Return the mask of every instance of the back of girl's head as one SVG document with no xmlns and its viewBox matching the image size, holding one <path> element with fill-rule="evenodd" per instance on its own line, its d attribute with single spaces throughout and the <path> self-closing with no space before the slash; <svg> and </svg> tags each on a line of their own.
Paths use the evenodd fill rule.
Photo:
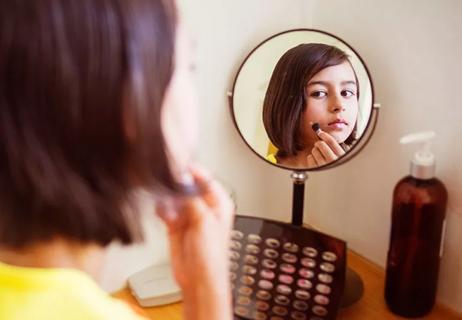
<svg viewBox="0 0 462 320">
<path fill-rule="evenodd" d="M 59 237 L 83 243 L 107 244 L 113 240 L 129 243 L 141 237 L 138 221 L 133 212 L 122 210 L 134 188 L 140 187 L 169 192 L 181 192 L 168 165 L 168 152 L 161 130 L 160 116 L 163 97 L 173 72 L 176 17 L 174 5 L 167 0 L 39 0 L 0 0 L 0 245 L 18 247 Z"/>
<path fill-rule="evenodd" d="M 296 155 L 298 151 L 302 150 L 304 146 L 300 136 L 300 122 L 302 113 L 306 106 L 305 88 L 309 80 L 318 72 L 328 67 L 338 65 L 348 60 L 348 55 L 337 47 L 318 43 L 312 43 L 308 44 L 301 44 L 287 51 L 279 60 L 272 74 L 265 97 L 263 107 L 263 120 L 266 131 L 270 140 L 278 149 L 278 155 L 282 157 Z"/>
</svg>

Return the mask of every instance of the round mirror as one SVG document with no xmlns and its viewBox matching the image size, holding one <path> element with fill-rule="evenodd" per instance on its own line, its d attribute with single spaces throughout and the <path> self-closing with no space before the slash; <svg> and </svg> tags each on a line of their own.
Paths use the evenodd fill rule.
<svg viewBox="0 0 462 320">
<path fill-rule="evenodd" d="M 375 125 L 376 117 L 373 106 L 374 96 L 372 81 L 366 65 L 356 51 L 344 41 L 335 36 L 325 32 L 311 29 L 297 29 L 280 33 L 269 38 L 257 46 L 246 58 L 240 67 L 235 78 L 230 98 L 231 109 L 236 127 L 247 144 L 257 155 L 269 163 L 285 169 L 301 171 L 309 171 L 329 168 L 349 160 L 365 145 Z"/>
</svg>

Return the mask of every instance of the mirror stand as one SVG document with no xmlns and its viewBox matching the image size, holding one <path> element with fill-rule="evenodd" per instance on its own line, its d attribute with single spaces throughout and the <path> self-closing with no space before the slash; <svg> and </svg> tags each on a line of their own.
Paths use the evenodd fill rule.
<svg viewBox="0 0 462 320">
<path fill-rule="evenodd" d="M 294 171 L 291 175 L 293 182 L 293 190 L 292 213 L 292 225 L 299 226 L 303 226 L 303 214 L 304 198 L 305 182 L 308 178 L 308 176 L 305 172 L 301 171 Z"/>
<path fill-rule="evenodd" d="M 308 178 L 307 172 L 299 171 L 295 171 L 290 174 L 293 181 L 293 190 L 292 213 L 292 225 L 301 227 L 303 224 L 304 193 L 305 187 L 305 183 Z M 340 306 L 341 308 L 345 308 L 356 303 L 356 302 L 360 300 L 364 292 L 364 284 L 359 274 L 347 266 L 344 291 L 341 299 Z"/>
</svg>

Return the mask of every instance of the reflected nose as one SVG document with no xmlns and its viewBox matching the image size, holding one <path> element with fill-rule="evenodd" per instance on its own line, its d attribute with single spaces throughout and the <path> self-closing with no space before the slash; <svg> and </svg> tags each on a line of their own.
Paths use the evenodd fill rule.
<svg viewBox="0 0 462 320">
<path fill-rule="evenodd" d="M 331 96 L 330 107 L 331 112 L 337 113 L 345 111 L 345 108 L 342 102 L 342 97 L 339 95 L 333 95 L 335 96 Z"/>
</svg>

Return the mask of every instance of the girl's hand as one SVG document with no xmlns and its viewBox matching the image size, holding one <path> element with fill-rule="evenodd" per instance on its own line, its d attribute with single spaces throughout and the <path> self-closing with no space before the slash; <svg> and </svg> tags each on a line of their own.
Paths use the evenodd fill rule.
<svg viewBox="0 0 462 320">
<path fill-rule="evenodd" d="M 313 168 L 327 164 L 332 162 L 336 160 L 341 156 L 345 154 L 345 152 L 338 142 L 330 135 L 324 131 L 320 131 L 318 136 L 321 140 L 315 143 L 310 155 L 307 158 L 308 168 Z"/>
<path fill-rule="evenodd" d="M 231 319 L 232 315 L 229 270 L 229 249 L 230 233 L 233 221 L 234 206 L 223 187 L 216 182 L 204 170 L 194 169 L 192 173 L 196 184 L 200 191 L 199 196 L 160 202 L 157 207 L 157 211 L 167 226 L 170 245 L 170 254 L 174 275 L 183 292 L 184 310 L 184 318 L 197 320 L 208 319 Z"/>
</svg>

